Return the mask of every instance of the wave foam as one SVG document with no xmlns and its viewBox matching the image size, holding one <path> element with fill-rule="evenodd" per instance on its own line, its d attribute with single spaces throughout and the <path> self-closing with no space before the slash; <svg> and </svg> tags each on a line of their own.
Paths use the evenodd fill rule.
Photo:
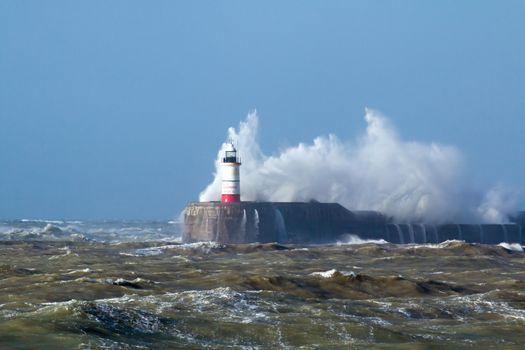
<svg viewBox="0 0 525 350">
<path fill-rule="evenodd" d="M 324 278 L 331 278 L 339 276 L 351 277 L 355 277 L 357 275 L 352 271 L 350 272 L 340 271 L 336 269 L 332 269 L 330 270 L 310 273 L 310 276 L 318 276 Z"/>
<path fill-rule="evenodd" d="M 518 243 L 509 243 L 503 242 L 497 245 L 511 251 L 525 252 L 522 246 Z"/>
<path fill-rule="evenodd" d="M 344 245 L 365 244 L 371 243 L 376 244 L 385 244 L 389 243 L 389 242 L 383 239 L 376 240 L 370 239 L 361 239 L 358 235 L 350 234 L 345 234 L 340 237 L 340 238 L 341 239 L 336 242 L 337 245 Z"/>
</svg>

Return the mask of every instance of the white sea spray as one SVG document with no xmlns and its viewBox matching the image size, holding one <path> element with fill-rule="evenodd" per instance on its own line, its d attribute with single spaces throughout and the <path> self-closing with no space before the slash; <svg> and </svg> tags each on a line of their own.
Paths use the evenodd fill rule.
<svg viewBox="0 0 525 350">
<path fill-rule="evenodd" d="M 424 221 L 428 223 L 441 223 L 449 221 L 488 222 L 504 222 L 509 214 L 516 210 L 512 192 L 500 185 L 487 190 L 471 189 L 463 170 L 465 162 L 462 152 L 454 146 L 402 139 L 386 117 L 371 109 L 366 109 L 365 118 L 367 125 L 365 132 L 355 140 L 345 141 L 334 135 L 319 136 L 310 143 L 302 143 L 285 149 L 275 155 L 265 155 L 257 142 L 259 120 L 255 112 L 250 113 L 237 129 L 228 128 L 228 139 L 234 140 L 242 157 L 241 176 L 242 199 L 250 201 L 309 201 L 313 199 L 323 202 L 338 202 L 349 209 L 360 210 L 377 210 L 392 216 L 401 221 Z M 220 161 L 227 143 L 224 143 L 218 153 L 215 163 L 216 170 L 214 179 L 200 194 L 200 201 L 213 201 L 220 197 Z"/>
</svg>

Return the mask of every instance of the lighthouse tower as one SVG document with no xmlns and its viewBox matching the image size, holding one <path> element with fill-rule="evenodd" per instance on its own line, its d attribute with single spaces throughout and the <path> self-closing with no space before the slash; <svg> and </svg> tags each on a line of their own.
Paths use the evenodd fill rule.
<svg viewBox="0 0 525 350">
<path fill-rule="evenodd" d="M 225 155 L 222 162 L 222 181 L 221 202 L 225 203 L 234 202 L 240 202 L 240 181 L 239 168 L 241 164 L 240 160 L 237 156 L 237 152 L 235 148 L 230 141 L 225 151 Z"/>
</svg>

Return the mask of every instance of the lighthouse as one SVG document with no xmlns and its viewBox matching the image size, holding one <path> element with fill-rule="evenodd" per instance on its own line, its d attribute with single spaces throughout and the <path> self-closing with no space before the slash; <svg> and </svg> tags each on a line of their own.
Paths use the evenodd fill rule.
<svg viewBox="0 0 525 350">
<path fill-rule="evenodd" d="M 221 202 L 224 203 L 236 202 L 240 202 L 240 181 L 239 168 L 241 164 L 240 160 L 237 156 L 237 151 L 231 141 L 227 146 L 225 152 L 222 162 L 222 181 Z"/>
</svg>

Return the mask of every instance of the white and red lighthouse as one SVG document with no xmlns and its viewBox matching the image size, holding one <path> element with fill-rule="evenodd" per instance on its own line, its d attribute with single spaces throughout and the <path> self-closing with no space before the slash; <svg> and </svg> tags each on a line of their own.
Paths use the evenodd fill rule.
<svg viewBox="0 0 525 350">
<path fill-rule="evenodd" d="M 236 202 L 240 202 L 240 179 L 239 168 L 241 164 L 240 160 L 237 156 L 237 151 L 230 141 L 225 151 L 225 155 L 222 162 L 222 181 L 221 202 L 225 203 Z"/>
</svg>

